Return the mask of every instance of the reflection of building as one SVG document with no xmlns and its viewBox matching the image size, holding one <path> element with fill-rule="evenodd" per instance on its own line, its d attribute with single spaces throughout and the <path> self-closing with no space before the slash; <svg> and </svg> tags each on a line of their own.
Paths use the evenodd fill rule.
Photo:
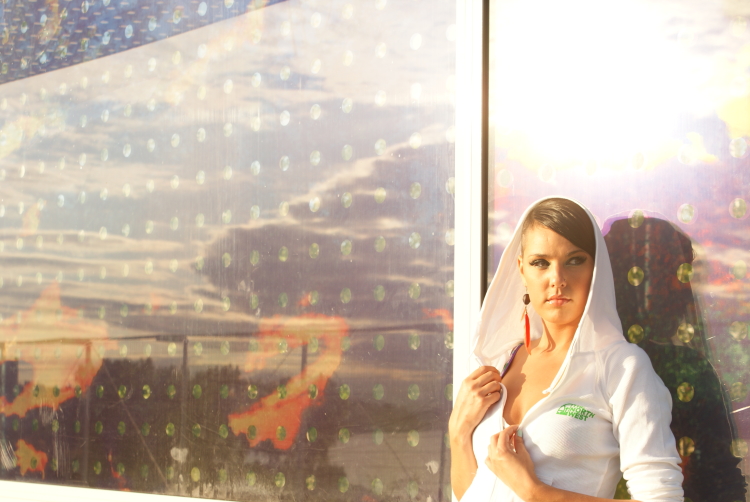
<svg viewBox="0 0 750 502">
<path fill-rule="evenodd" d="M 1 371 L 0 378 L 2 378 L 2 395 L 6 397 L 6 399 L 11 400 L 14 398 L 18 391 L 17 387 L 19 383 L 18 379 L 19 371 L 18 372 L 19 362 L 16 360 L 7 360 L 2 363 L 0 371 Z"/>
</svg>

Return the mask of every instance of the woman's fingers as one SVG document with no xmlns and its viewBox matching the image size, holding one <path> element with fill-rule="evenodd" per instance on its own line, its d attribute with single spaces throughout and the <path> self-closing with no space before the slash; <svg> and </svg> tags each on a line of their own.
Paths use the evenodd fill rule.
<svg viewBox="0 0 750 502">
<path fill-rule="evenodd" d="M 480 366 L 468 375 L 467 380 L 473 380 L 477 378 L 481 375 L 488 372 L 493 372 L 499 375 L 499 371 L 495 367 L 489 366 Z"/>
<path fill-rule="evenodd" d="M 488 371 L 476 377 L 473 381 L 473 384 L 478 387 L 482 387 L 491 382 L 500 382 L 501 378 L 499 372 L 495 371 Z"/>
<path fill-rule="evenodd" d="M 487 384 L 480 388 L 479 392 L 482 397 L 486 396 L 492 393 L 498 392 L 502 389 L 500 382 L 494 381 L 494 380 L 487 383 Z"/>
</svg>

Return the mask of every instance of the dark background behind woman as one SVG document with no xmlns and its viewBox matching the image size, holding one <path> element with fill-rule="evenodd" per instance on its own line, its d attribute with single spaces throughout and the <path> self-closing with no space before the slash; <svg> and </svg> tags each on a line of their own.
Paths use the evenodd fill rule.
<svg viewBox="0 0 750 502">
<path fill-rule="evenodd" d="M 618 311 L 626 337 L 644 349 L 650 357 L 655 370 L 672 394 L 673 406 L 671 427 L 677 441 L 683 469 L 685 497 L 695 502 L 732 502 L 745 499 L 745 481 L 738 466 L 739 459 L 732 455 L 732 442 L 736 436 L 725 389 L 711 363 L 705 328 L 692 288 L 694 254 L 691 240 L 665 219 L 636 217 L 614 221 L 605 237 L 613 269 Z"/>
</svg>

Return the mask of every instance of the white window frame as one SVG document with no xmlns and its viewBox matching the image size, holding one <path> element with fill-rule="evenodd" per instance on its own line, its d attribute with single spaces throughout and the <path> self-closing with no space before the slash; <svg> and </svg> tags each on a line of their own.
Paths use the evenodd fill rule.
<svg viewBox="0 0 750 502">
<path fill-rule="evenodd" d="M 454 290 L 453 388 L 455 397 L 462 380 L 468 372 L 471 334 L 477 321 L 486 283 L 486 173 L 483 165 L 486 161 L 486 113 L 485 108 L 486 90 L 483 84 L 486 78 L 485 29 L 485 13 L 489 0 L 457 0 L 456 33 L 456 82 L 455 203 Z M 161 495 L 27 482 L 0 480 L 0 490 L 3 502 L 99 502 L 103 500 L 111 502 L 185 502 L 186 498 L 182 496 Z M 192 500 L 210 500 L 196 498 Z"/>
</svg>

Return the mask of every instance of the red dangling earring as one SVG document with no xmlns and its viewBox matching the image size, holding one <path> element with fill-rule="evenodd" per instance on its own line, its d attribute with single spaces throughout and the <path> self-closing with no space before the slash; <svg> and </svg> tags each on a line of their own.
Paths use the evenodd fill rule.
<svg viewBox="0 0 750 502">
<path fill-rule="evenodd" d="M 528 354 L 530 355 L 530 323 L 527 310 L 527 307 L 530 302 L 530 298 L 527 292 L 526 294 L 523 295 L 522 300 L 524 304 L 524 309 L 523 316 L 525 320 L 525 346 Z"/>
</svg>

